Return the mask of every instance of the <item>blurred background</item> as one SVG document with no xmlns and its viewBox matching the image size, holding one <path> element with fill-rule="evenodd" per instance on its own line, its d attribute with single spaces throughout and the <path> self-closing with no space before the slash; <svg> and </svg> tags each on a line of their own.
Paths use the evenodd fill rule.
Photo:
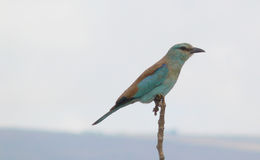
<svg viewBox="0 0 260 160">
<path fill-rule="evenodd" d="M 259 97 L 260 65 L 259 61 L 260 55 L 260 18 L 260 2 L 255 0 L 225 0 L 212 1 L 202 0 L 194 1 L 190 0 L 138 1 L 101 0 L 97 1 L 84 0 L 36 0 L 0 0 L 0 136 L 0 159 L 17 159 L 32 157 L 31 148 L 41 151 L 33 159 L 40 159 L 40 153 L 50 155 L 47 159 L 53 158 L 57 159 L 61 158 L 61 152 L 72 155 L 71 159 L 81 151 L 85 153 L 81 158 L 96 159 L 110 159 L 117 148 L 122 148 L 122 155 L 137 155 L 129 159 L 141 159 L 141 154 L 134 151 L 137 144 L 149 146 L 144 159 L 150 159 L 156 157 L 155 143 L 158 117 L 154 117 L 152 111 L 154 104 L 144 104 L 136 103 L 118 111 L 97 126 L 90 126 L 94 121 L 110 109 L 120 94 L 148 67 L 164 56 L 170 47 L 177 43 L 187 42 L 206 51 L 206 53 L 197 54 L 187 61 L 174 88 L 167 96 L 166 122 L 165 127 L 170 145 L 166 145 L 166 158 L 168 149 L 173 157 L 179 155 L 178 159 L 191 159 L 184 156 L 192 150 L 193 158 L 197 156 L 208 159 L 220 154 L 221 159 L 237 159 L 243 157 L 247 159 L 260 159 L 260 106 Z M 123 151 L 125 144 L 118 140 L 121 136 L 124 141 L 134 138 L 139 138 L 133 146 Z M 50 153 L 47 146 L 52 145 L 54 139 L 56 146 L 68 146 L 72 147 Z M 64 140 L 57 141 L 59 134 L 72 136 L 71 142 L 80 149 L 75 149 L 71 143 L 62 144 L 69 138 L 65 136 Z M 104 153 L 106 158 L 98 157 L 100 150 L 106 150 L 111 144 L 115 144 L 116 148 L 109 147 L 109 153 Z M 101 143 L 93 149 L 91 138 Z M 39 135 L 50 135 L 54 138 L 39 139 Z M 215 146 L 222 151 L 214 149 L 208 152 L 205 148 Z M 185 149 L 179 152 L 179 143 Z M 65 152 L 74 148 L 75 152 Z M 17 144 L 28 147 L 17 147 Z M 203 150 L 197 146 L 203 145 Z M 93 151 L 86 152 L 91 147 Z M 222 147 L 232 149 L 228 151 Z"/>
</svg>

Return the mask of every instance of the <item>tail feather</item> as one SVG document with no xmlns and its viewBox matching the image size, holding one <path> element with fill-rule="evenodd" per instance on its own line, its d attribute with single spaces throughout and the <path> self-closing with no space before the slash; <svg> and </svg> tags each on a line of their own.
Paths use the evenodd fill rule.
<svg viewBox="0 0 260 160">
<path fill-rule="evenodd" d="M 109 112 L 108 112 L 92 124 L 93 125 L 95 125 L 99 123 L 109 116 L 110 115 L 121 108 L 135 102 L 137 100 L 133 98 L 129 98 L 123 97 L 119 99 L 116 103 L 110 110 Z"/>
<path fill-rule="evenodd" d="M 99 123 L 109 116 L 110 115 L 122 107 L 116 107 L 118 108 L 114 108 L 112 109 L 100 118 L 91 125 L 95 125 Z"/>
</svg>

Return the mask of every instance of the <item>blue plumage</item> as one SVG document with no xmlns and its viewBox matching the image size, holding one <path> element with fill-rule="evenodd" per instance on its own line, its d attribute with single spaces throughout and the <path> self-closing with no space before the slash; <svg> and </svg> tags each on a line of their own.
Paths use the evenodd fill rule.
<svg viewBox="0 0 260 160">
<path fill-rule="evenodd" d="M 114 112 L 121 108 L 130 104 L 138 101 L 144 103 L 148 103 L 152 102 L 157 95 L 161 95 L 166 96 L 167 94 L 172 88 L 175 84 L 177 80 L 182 67 L 185 62 L 195 53 L 200 52 L 204 52 L 204 50 L 198 48 L 192 47 L 190 44 L 184 43 L 178 44 L 173 46 L 163 58 L 156 63 L 141 74 L 137 79 L 118 99 L 113 107 L 104 115 L 93 124 L 94 125 L 100 122 Z"/>
<path fill-rule="evenodd" d="M 134 96 L 135 98 L 139 98 L 146 94 L 161 84 L 166 78 L 168 73 L 168 69 L 166 64 L 162 64 L 162 66 L 160 68 L 156 69 L 156 71 L 151 75 L 142 80 L 137 86 L 138 86 L 138 91 Z"/>
</svg>

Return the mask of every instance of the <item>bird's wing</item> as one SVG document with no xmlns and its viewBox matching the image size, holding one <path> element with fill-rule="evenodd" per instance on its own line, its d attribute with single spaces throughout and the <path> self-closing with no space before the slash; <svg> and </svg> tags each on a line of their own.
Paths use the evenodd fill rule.
<svg viewBox="0 0 260 160">
<path fill-rule="evenodd" d="M 149 92 L 161 84 L 166 78 L 168 74 L 168 68 L 166 64 L 162 64 L 159 68 L 154 69 L 154 70 L 153 74 L 150 75 L 145 78 L 137 84 L 138 90 L 134 96 L 134 98 L 138 98 L 141 97 Z"/>
<path fill-rule="evenodd" d="M 136 81 L 134 81 L 132 85 L 119 97 L 116 103 L 122 103 L 122 101 L 127 102 L 132 101 L 135 99 L 140 97 L 149 92 L 153 89 L 159 85 L 164 81 L 168 74 L 168 69 L 167 65 L 163 59 L 161 60 L 149 68 L 145 71 L 138 77 Z"/>
<path fill-rule="evenodd" d="M 160 85 L 166 78 L 168 74 L 168 68 L 166 63 L 165 62 L 164 64 L 162 60 L 160 61 L 149 68 L 139 76 L 137 80 L 120 96 L 116 102 L 116 104 L 111 108 L 109 112 L 108 112 L 100 118 L 95 122 L 92 124 L 94 125 L 98 124 L 111 114 L 123 107 L 134 102 L 135 102 L 135 100 L 149 92 L 153 89 Z"/>
</svg>

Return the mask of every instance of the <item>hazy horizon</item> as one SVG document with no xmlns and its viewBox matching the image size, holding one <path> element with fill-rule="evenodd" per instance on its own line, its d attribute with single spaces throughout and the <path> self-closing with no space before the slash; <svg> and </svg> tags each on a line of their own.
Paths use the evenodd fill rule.
<svg viewBox="0 0 260 160">
<path fill-rule="evenodd" d="M 72 160 L 70 159 L 84 160 L 88 159 L 95 160 L 105 159 L 108 160 L 153 159 L 158 157 L 156 149 L 156 135 L 150 136 L 142 136 L 106 135 L 89 133 L 79 134 L 74 134 L 51 132 L 35 131 L 15 129 L 4 129 L 0 127 L 0 159 L 17 160 L 26 160 L 30 159 L 45 160 Z M 260 138 L 244 137 L 235 138 L 231 137 L 196 137 L 186 136 L 166 135 L 164 140 L 164 150 L 165 156 L 169 159 L 187 160 L 191 159 L 196 160 L 220 160 L 218 159 L 225 160 L 259 160 L 260 156 Z"/>
</svg>

